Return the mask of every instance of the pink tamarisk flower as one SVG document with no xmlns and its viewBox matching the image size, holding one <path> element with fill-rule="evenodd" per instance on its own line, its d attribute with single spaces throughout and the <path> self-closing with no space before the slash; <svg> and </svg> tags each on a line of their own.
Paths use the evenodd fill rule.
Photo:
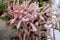
<svg viewBox="0 0 60 40">
<path fill-rule="evenodd" d="M 17 25 L 17 29 L 19 29 L 21 25 L 21 20 L 20 20 Z"/>
<path fill-rule="evenodd" d="M 37 29 L 34 24 L 30 23 L 31 27 L 32 25 L 32 30 L 30 30 L 36 32 L 37 30 Z"/>
<path fill-rule="evenodd" d="M 44 25 L 47 29 L 51 29 L 52 28 L 52 24 L 48 24 L 50 25 L 46 24 Z"/>
<path fill-rule="evenodd" d="M 8 0 L 6 0 L 8 2 L 7 4 L 8 4 L 8 12 L 13 18 L 10 19 L 10 21 L 9 21 L 10 25 L 15 25 L 18 31 L 17 31 L 17 34 L 22 32 L 19 31 L 23 29 L 25 31 L 23 40 L 26 40 L 26 36 L 29 37 L 30 33 L 31 30 L 32 32 L 37 32 L 38 31 L 38 28 L 37 28 L 40 23 L 40 26 L 39 27 L 41 26 L 41 23 L 45 28 L 50 29 L 52 28 L 52 25 L 51 24 L 48 25 L 48 24 L 43 24 L 45 22 L 45 19 L 47 18 L 46 15 L 44 15 L 44 13 L 50 13 L 51 10 L 51 8 L 47 6 L 48 8 L 46 8 L 46 5 L 44 6 L 45 8 L 43 8 L 44 10 L 42 12 L 39 11 L 39 6 L 38 6 L 38 3 L 35 2 L 34 3 L 30 3 L 31 2 L 31 0 L 27 0 L 23 2 L 22 4 L 19 4 L 19 0 L 13 0 L 13 4 L 10 4 Z M 23 28 L 21 28 L 21 25 L 23 26 Z M 33 35 L 33 38 L 34 38 L 34 35 Z M 13 8 L 11 9 L 11 7 Z M 28 29 L 30 30 L 28 31 Z M 30 29 L 29 29 L 30 26 Z M 49 11 L 47 12 L 47 11 Z M 12 6 L 13 6 L 13 7 Z M 46 11 L 45 11 L 46 10 Z M 46 17 L 46 18 L 45 17 Z M 29 22 L 29 23 L 28 22 Z M 28 23 L 28 24 L 27 23 Z M 15 24 L 16 24 L 16 25 Z"/>
<path fill-rule="evenodd" d="M 21 6 L 23 9 L 27 9 L 31 0 L 28 0 L 24 1 L 21 5 Z"/>
<path fill-rule="evenodd" d="M 39 5 L 35 2 L 33 3 L 31 3 L 28 9 L 28 11 L 35 11 L 36 10 L 37 12 L 38 6 Z"/>
</svg>

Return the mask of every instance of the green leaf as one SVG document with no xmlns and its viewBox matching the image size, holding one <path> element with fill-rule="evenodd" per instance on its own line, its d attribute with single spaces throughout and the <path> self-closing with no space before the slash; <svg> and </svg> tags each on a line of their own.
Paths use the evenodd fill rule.
<svg viewBox="0 0 60 40">
<path fill-rule="evenodd" d="M 20 0 L 19 2 L 21 5 L 24 1 L 25 0 Z"/>
</svg>

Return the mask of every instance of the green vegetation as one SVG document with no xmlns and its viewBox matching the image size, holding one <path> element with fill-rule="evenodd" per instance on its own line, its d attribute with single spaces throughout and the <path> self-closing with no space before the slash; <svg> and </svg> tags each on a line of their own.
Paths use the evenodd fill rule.
<svg viewBox="0 0 60 40">
<path fill-rule="evenodd" d="M 6 10 L 6 2 L 3 0 L 0 2 L 0 12 L 5 12 Z"/>
<path fill-rule="evenodd" d="M 20 0 L 19 2 L 21 5 L 24 1 L 25 0 Z"/>
</svg>

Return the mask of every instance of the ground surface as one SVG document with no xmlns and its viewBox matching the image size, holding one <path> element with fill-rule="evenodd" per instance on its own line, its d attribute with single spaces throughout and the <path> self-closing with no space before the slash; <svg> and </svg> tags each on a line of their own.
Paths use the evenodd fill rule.
<svg viewBox="0 0 60 40">
<path fill-rule="evenodd" d="M 6 40 L 4 39 L 9 40 L 10 40 L 12 39 L 10 38 L 15 36 L 15 30 L 12 30 L 10 31 L 7 26 L 5 21 L 4 21 L 0 19 L 0 40 Z"/>
</svg>

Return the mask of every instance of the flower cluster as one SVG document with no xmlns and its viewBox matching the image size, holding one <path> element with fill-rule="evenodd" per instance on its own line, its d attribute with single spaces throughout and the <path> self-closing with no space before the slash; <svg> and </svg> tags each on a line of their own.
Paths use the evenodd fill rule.
<svg viewBox="0 0 60 40">
<path fill-rule="evenodd" d="M 20 6 L 19 1 L 20 0 L 13 0 L 13 3 L 9 3 L 9 1 L 7 0 L 8 9 L 8 13 L 13 17 L 9 20 L 10 26 L 13 25 L 14 25 L 18 28 L 16 29 L 22 29 L 23 28 L 25 32 L 26 35 L 29 35 L 29 32 L 30 31 L 36 32 L 38 29 L 37 28 L 43 26 L 47 28 L 51 28 L 52 27 L 51 23 L 49 26 L 48 22 L 49 23 L 47 20 L 50 15 L 49 15 L 51 12 L 50 13 L 51 9 L 49 5 L 45 5 L 47 4 L 45 2 L 43 6 L 39 8 L 39 4 L 38 6 L 39 2 L 38 4 L 37 2 L 31 3 L 31 0 L 28 0 L 24 1 Z M 40 13 L 40 9 L 44 9 L 41 11 Z M 12 6 L 12 4 L 13 4 L 13 5 Z M 43 28 L 44 27 L 42 27 L 42 28 Z M 28 31 L 28 30 L 29 30 L 29 31 Z"/>
<path fill-rule="evenodd" d="M 22 24 L 22 22 L 30 22 L 35 26 L 36 24 L 36 26 L 40 23 L 38 22 L 39 20 L 41 24 L 41 21 L 45 21 L 44 15 L 45 17 L 47 13 L 48 15 L 48 11 L 49 13 L 51 9 L 49 6 L 50 5 L 43 4 L 45 5 L 41 8 L 43 8 L 42 12 L 39 12 L 39 8 L 38 3 L 34 2 L 35 3 L 31 3 L 30 4 L 31 0 L 28 0 L 24 1 L 20 6 L 19 4 L 19 0 L 15 1 L 17 0 L 13 0 L 13 3 L 9 3 L 9 1 L 7 0 L 8 8 L 8 12 L 12 17 L 9 22 L 10 22 L 10 25 L 14 25 L 13 24 L 17 26 L 17 28 L 21 28 L 20 27 Z M 36 20 L 37 20 L 34 25 L 33 22 Z M 13 5 L 12 6 L 12 4 L 13 4 Z M 46 11 L 45 12 L 45 10 L 46 10 Z M 46 20 L 47 20 L 47 19 L 46 18 Z"/>
</svg>

